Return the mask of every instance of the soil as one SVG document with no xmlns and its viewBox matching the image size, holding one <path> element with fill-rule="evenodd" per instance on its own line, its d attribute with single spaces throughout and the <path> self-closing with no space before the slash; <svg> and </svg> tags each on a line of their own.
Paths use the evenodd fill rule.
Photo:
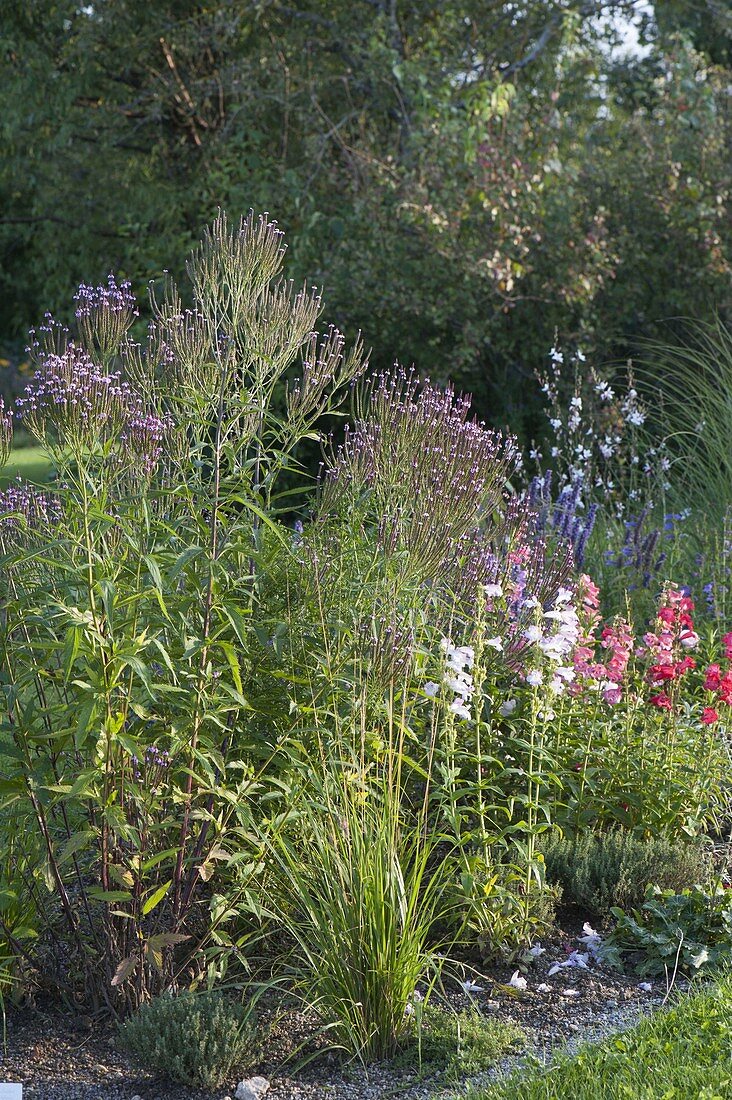
<svg viewBox="0 0 732 1100">
<path fill-rule="evenodd" d="M 398 1070 L 386 1063 L 365 1068 L 344 1064 L 334 1053 L 323 1050 L 299 1072 L 294 1067 L 298 1057 L 318 1051 L 317 1023 L 305 1013 L 280 1007 L 267 1044 L 266 1056 L 258 1067 L 235 1075 L 225 1088 L 207 1092 L 173 1082 L 137 1064 L 117 1047 L 114 1026 L 47 1005 L 7 1009 L 7 1041 L 0 1067 L 0 1081 L 23 1083 L 25 1100 L 196 1100 L 223 1100 L 234 1095 L 239 1079 L 257 1074 L 270 1080 L 269 1100 L 314 1100 L 315 1096 L 338 1100 L 380 1100 L 397 1095 L 407 1100 L 458 1095 L 467 1084 L 476 1085 L 517 1067 L 529 1053 L 547 1061 L 556 1050 L 599 1039 L 633 1025 L 643 1014 L 661 1008 L 667 993 L 664 983 L 654 983 L 650 990 L 641 987 L 636 976 L 618 974 L 591 963 L 589 969 L 565 968 L 549 978 L 550 967 L 581 947 L 577 940 L 582 921 L 564 920 L 564 930 L 545 943 L 545 951 L 525 971 L 526 991 L 510 986 L 512 967 L 483 968 L 465 975 L 482 988 L 466 995 L 456 977 L 445 981 L 449 1004 L 456 1010 L 474 1005 L 487 1016 L 518 1023 L 526 1032 L 526 1045 L 484 1074 L 447 1087 L 441 1076 L 425 1077 L 413 1070 Z"/>
</svg>

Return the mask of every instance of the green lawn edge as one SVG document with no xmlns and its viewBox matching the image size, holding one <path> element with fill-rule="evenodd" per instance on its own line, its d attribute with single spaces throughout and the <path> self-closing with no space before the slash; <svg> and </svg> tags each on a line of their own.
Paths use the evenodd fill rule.
<svg viewBox="0 0 732 1100">
<path fill-rule="evenodd" d="M 659 1010 L 632 1028 L 610 1037 L 596 1045 L 588 1044 L 572 1055 L 560 1053 L 548 1067 L 535 1064 L 515 1071 L 495 1084 L 469 1093 L 470 1100 L 639 1100 L 730 1100 L 732 1096 L 732 977 L 728 973 L 715 984 L 677 998 L 671 1007 Z"/>
<path fill-rule="evenodd" d="M 41 447 L 33 446 L 15 448 L 11 453 L 5 466 L 0 467 L 0 489 L 4 488 L 19 477 L 23 480 L 35 484 L 43 484 L 48 481 L 51 470 L 51 464 L 48 455 Z"/>
</svg>

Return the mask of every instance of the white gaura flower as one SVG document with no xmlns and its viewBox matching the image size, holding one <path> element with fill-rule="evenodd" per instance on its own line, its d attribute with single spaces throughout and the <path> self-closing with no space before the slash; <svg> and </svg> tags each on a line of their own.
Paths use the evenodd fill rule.
<svg viewBox="0 0 732 1100">
<path fill-rule="evenodd" d="M 524 632 L 524 637 L 528 642 L 533 643 L 540 641 L 542 637 L 542 629 L 537 625 L 530 625 Z"/>
<path fill-rule="evenodd" d="M 499 714 L 503 717 L 507 717 L 513 714 L 517 706 L 517 699 L 507 699 L 499 706 Z"/>
<path fill-rule="evenodd" d="M 498 636 L 486 640 L 485 644 L 486 646 L 494 649 L 499 652 L 503 652 L 503 640 Z"/>
<path fill-rule="evenodd" d="M 428 681 L 423 685 L 423 689 L 426 695 L 431 698 L 435 698 L 438 694 L 440 690 L 440 685 L 432 681 Z"/>
<path fill-rule="evenodd" d="M 532 686 L 538 686 L 542 684 L 543 680 L 543 673 L 539 670 L 534 669 L 529 672 L 526 677 L 527 683 Z"/>
<path fill-rule="evenodd" d="M 517 969 L 513 974 L 509 982 L 510 986 L 520 991 L 525 991 L 528 984 L 526 978 L 523 977 Z"/>
<path fill-rule="evenodd" d="M 500 598 L 503 594 L 503 589 L 501 585 L 496 583 L 489 584 L 485 584 L 484 589 L 485 595 L 490 598 Z"/>
</svg>

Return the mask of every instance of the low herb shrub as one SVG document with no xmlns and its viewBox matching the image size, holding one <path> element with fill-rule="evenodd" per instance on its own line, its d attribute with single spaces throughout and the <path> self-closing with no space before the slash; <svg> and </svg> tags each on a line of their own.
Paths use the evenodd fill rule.
<svg viewBox="0 0 732 1100">
<path fill-rule="evenodd" d="M 175 997 L 162 995 L 137 1010 L 119 1029 L 119 1044 L 148 1068 L 154 1069 L 181 1083 L 209 1088 L 223 1084 L 235 1070 L 248 1071 L 255 1065 L 259 1050 L 259 1039 L 253 1005 L 236 1002 L 218 992 L 185 993 Z"/>
<path fill-rule="evenodd" d="M 501 1057 L 522 1048 L 525 1041 L 525 1032 L 515 1023 L 484 1016 L 476 1006 L 456 1012 L 430 1003 L 415 1012 L 418 1033 L 414 1040 L 394 1061 L 397 1066 L 416 1067 L 424 1074 L 443 1074 L 449 1079 L 473 1075 L 487 1070 Z"/>
<path fill-rule="evenodd" d="M 641 904 L 649 883 L 677 893 L 696 885 L 707 885 L 711 882 L 713 871 L 711 854 L 707 846 L 698 841 L 673 840 L 662 837 L 641 838 L 624 830 L 612 830 L 605 833 L 590 832 L 573 837 L 545 834 L 540 847 L 544 856 L 547 881 L 561 886 L 564 900 L 571 901 L 599 916 L 607 916 L 613 907 L 628 909 Z"/>
<path fill-rule="evenodd" d="M 691 972 L 728 963 L 732 955 L 732 891 L 721 887 L 708 891 L 696 886 L 679 893 L 650 886 L 641 908 L 628 913 L 616 908 L 611 911 L 617 923 L 602 944 L 602 960 L 620 968 L 631 962 L 639 976 L 673 973 L 675 969 Z"/>
</svg>

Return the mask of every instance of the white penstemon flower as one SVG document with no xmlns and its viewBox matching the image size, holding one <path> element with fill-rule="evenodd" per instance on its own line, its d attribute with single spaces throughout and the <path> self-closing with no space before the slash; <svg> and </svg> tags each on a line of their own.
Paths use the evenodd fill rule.
<svg viewBox="0 0 732 1100">
<path fill-rule="evenodd" d="M 469 701 L 474 691 L 474 687 L 471 672 L 475 657 L 473 648 L 469 646 L 455 646 L 450 639 L 443 637 L 441 641 L 441 648 L 445 656 L 446 664 L 443 682 L 446 687 L 454 693 L 455 697 L 449 705 L 449 711 L 457 717 L 470 721 L 471 716 Z"/>
<path fill-rule="evenodd" d="M 535 644 L 550 666 L 546 671 L 549 689 L 555 695 L 563 695 L 576 676 L 568 660 L 580 637 L 581 629 L 578 614 L 573 602 L 574 594 L 569 588 L 560 587 L 553 606 L 542 613 L 544 627 L 537 624 L 525 628 L 524 639 Z M 527 673 L 526 682 L 533 687 L 545 683 L 545 670 L 534 668 Z M 543 718 L 547 720 L 554 714 L 548 707 L 543 713 Z"/>
</svg>

